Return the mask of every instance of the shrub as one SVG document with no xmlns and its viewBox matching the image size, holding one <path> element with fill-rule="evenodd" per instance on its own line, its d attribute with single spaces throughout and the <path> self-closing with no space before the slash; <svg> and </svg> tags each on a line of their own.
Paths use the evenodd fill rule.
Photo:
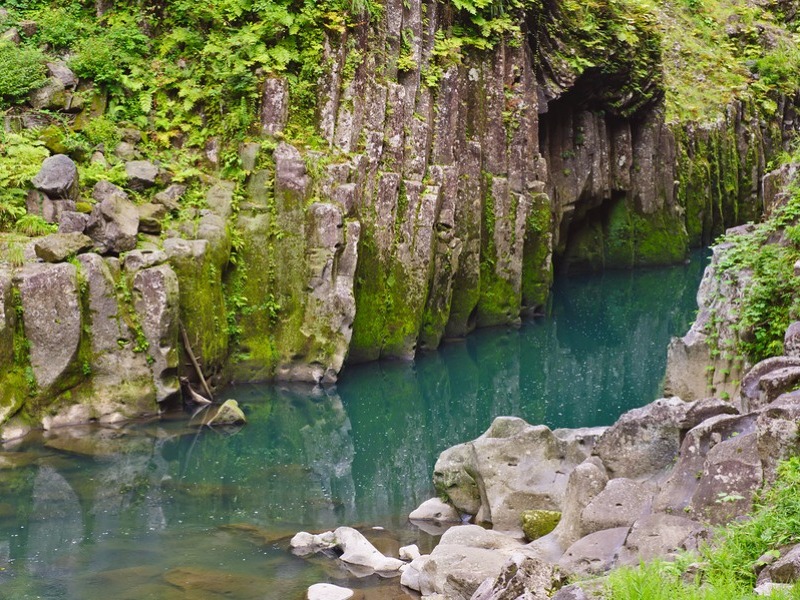
<svg viewBox="0 0 800 600">
<path fill-rule="evenodd" d="M 0 98 L 11 103 L 16 103 L 27 95 L 30 91 L 39 87 L 46 81 L 46 69 L 44 64 L 45 58 L 39 50 L 15 46 L 10 43 L 0 43 Z"/>
</svg>

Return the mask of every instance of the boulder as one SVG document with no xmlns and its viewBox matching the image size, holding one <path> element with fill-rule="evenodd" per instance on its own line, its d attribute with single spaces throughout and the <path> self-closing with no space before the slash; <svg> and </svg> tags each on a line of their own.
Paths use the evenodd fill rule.
<svg viewBox="0 0 800 600">
<path fill-rule="evenodd" d="M 598 457 L 590 457 L 576 467 L 570 474 L 567 487 L 560 521 L 552 533 L 536 541 L 533 545 L 547 551 L 552 560 L 557 560 L 566 549 L 583 536 L 581 518 L 584 508 L 607 486 L 608 478 L 605 468 Z"/>
<path fill-rule="evenodd" d="M 657 513 L 648 515 L 637 520 L 631 529 L 619 554 L 619 560 L 620 564 L 637 565 L 641 562 L 648 562 L 660 558 L 664 558 L 673 553 L 682 550 L 697 550 L 698 540 L 707 538 L 707 529 L 697 522 L 681 516 Z"/>
<path fill-rule="evenodd" d="M 300 556 L 304 556 L 316 553 L 325 550 L 331 549 L 336 546 L 336 539 L 334 533 L 329 531 L 322 534 L 316 535 L 301 531 L 294 535 L 290 541 L 289 545 L 292 553 Z"/>
<path fill-rule="evenodd" d="M 120 141 L 113 150 L 114 155 L 118 158 L 124 161 L 134 161 L 140 154 L 137 150 L 134 144 L 127 141 Z"/>
<path fill-rule="evenodd" d="M 136 247 L 139 224 L 139 215 L 136 207 L 121 189 L 106 181 L 101 181 L 96 184 L 93 191 L 93 196 L 98 202 L 92 211 L 87 225 L 86 232 L 95 242 L 95 246 L 98 252 L 117 254 L 131 250 Z"/>
<path fill-rule="evenodd" d="M 0 43 L 4 43 L 7 42 L 16 45 L 20 45 L 22 41 L 18 28 L 10 28 L 2 33 L 0 36 Z"/>
<path fill-rule="evenodd" d="M 503 567 L 499 575 L 494 579 L 488 579 L 483 582 L 472 596 L 470 600 L 549 600 L 554 572 L 552 564 L 521 554 L 514 554 L 508 560 Z"/>
<path fill-rule="evenodd" d="M 143 160 L 134 160 L 126 163 L 125 168 L 129 187 L 134 190 L 141 191 L 152 187 L 156 184 L 159 174 L 159 167 L 151 162 Z"/>
<path fill-rule="evenodd" d="M 490 522 L 496 530 L 520 532 L 520 513 L 530 509 L 561 510 L 569 472 L 591 452 L 594 440 L 604 429 L 586 430 L 579 436 L 566 430 L 552 431 L 545 426 L 532 426 L 517 417 L 498 417 L 484 434 L 472 442 L 456 446 L 443 452 L 437 461 L 434 471 L 434 483 L 438 492 L 449 499 L 455 508 L 461 512 L 475 515 L 478 522 Z"/>
<path fill-rule="evenodd" d="M 424 555 L 414 560 L 402 573 L 401 584 L 418 591 L 424 595 L 443 594 L 448 600 L 469 599 L 486 579 L 494 579 L 499 576 L 509 558 L 516 552 L 537 558 L 534 554 L 525 549 L 519 541 L 499 532 L 487 530 L 475 525 L 465 525 L 451 528 L 444 533 L 439 543 L 430 555 Z"/>
<path fill-rule="evenodd" d="M 137 249 L 126 253 L 123 262 L 123 268 L 129 275 L 134 273 L 141 269 L 150 267 L 165 263 L 168 258 L 166 252 L 159 250 L 143 250 Z"/>
<path fill-rule="evenodd" d="M 678 454 L 683 433 L 714 414 L 736 410 L 719 401 L 684 402 L 678 397 L 659 399 L 643 407 L 632 410 L 622 415 L 603 435 L 594 446 L 594 453 L 601 458 L 611 477 L 626 477 L 632 479 L 648 478 L 671 467 Z"/>
<path fill-rule="evenodd" d="M 79 191 L 79 177 L 76 165 L 68 156 L 61 154 L 56 154 L 45 159 L 39 171 L 31 180 L 32 186 L 52 199 L 76 199 Z"/>
<path fill-rule="evenodd" d="M 421 554 L 417 545 L 413 543 L 412 545 L 404 546 L 399 548 L 398 554 L 401 560 L 412 561 L 420 557 Z"/>
<path fill-rule="evenodd" d="M 572 584 L 559 589 L 551 598 L 551 600 L 589 600 L 589 596 L 586 593 L 578 584 Z"/>
<path fill-rule="evenodd" d="M 27 264 L 17 276 L 23 311 L 23 320 L 26 337 L 29 344 L 31 366 L 39 389 L 46 390 L 55 384 L 65 375 L 76 360 L 82 331 L 82 321 L 76 267 L 68 263 L 53 264 Z"/>
<path fill-rule="evenodd" d="M 338 548 L 343 552 L 339 557 L 343 562 L 368 568 L 377 572 L 396 571 L 405 564 L 398 559 L 387 557 L 381 553 L 358 531 L 349 527 L 339 527 L 334 532 Z"/>
<path fill-rule="evenodd" d="M 294 195 L 298 197 L 305 197 L 310 181 L 302 155 L 293 145 L 281 142 L 276 148 L 273 154 L 275 165 L 275 189 L 276 195 Z"/>
<path fill-rule="evenodd" d="M 62 215 L 66 212 L 75 211 L 76 207 L 76 203 L 72 200 L 66 199 L 51 199 L 45 194 L 37 190 L 29 190 L 26 197 L 26 209 L 29 214 L 40 216 L 49 223 L 55 223 L 60 222 Z"/>
<path fill-rule="evenodd" d="M 139 231 L 156 235 L 160 234 L 162 229 L 161 220 L 167 215 L 167 210 L 165 206 L 161 204 L 151 203 L 145 203 L 136 207 L 138 212 L 139 222 Z"/>
<path fill-rule="evenodd" d="M 622 548 L 629 531 L 628 526 L 594 532 L 580 539 L 570 546 L 558 562 L 558 566 L 563 574 L 568 577 L 601 575 L 613 567 Z"/>
<path fill-rule="evenodd" d="M 444 502 L 438 498 L 432 498 L 422 503 L 420 506 L 409 514 L 409 519 L 413 521 L 430 521 L 444 523 L 461 523 L 460 515 L 454 507 Z"/>
<path fill-rule="evenodd" d="M 311 585 L 307 592 L 307 600 L 348 600 L 354 596 L 354 592 L 351 589 L 325 583 L 320 583 Z"/>
<path fill-rule="evenodd" d="M 800 545 L 796 545 L 771 565 L 765 568 L 766 574 L 770 582 L 787 584 L 797 582 L 800 578 Z"/>
<path fill-rule="evenodd" d="M 784 354 L 789 357 L 796 358 L 800 358 L 800 321 L 795 321 L 789 325 L 785 333 L 784 340 Z"/>
<path fill-rule="evenodd" d="M 242 169 L 247 172 L 252 172 L 255 170 L 259 154 L 261 150 L 261 144 L 256 142 L 248 142 L 240 145 L 239 150 L 239 155 Z"/>
<path fill-rule="evenodd" d="M 66 63 L 62 61 L 47 62 L 47 68 L 50 76 L 60 81 L 65 88 L 75 88 L 78 83 L 78 79 L 72 70 L 68 67 Z"/>
<path fill-rule="evenodd" d="M 796 381 L 798 376 L 796 369 L 800 370 L 800 358 L 788 356 L 779 356 L 766 359 L 753 366 L 744 376 L 741 383 L 741 398 L 743 411 L 747 412 L 761 408 L 776 398 L 781 392 L 789 391 Z"/>
<path fill-rule="evenodd" d="M 92 248 L 93 242 L 89 237 L 81 233 L 54 233 L 46 236 L 36 241 L 34 245 L 36 256 L 46 262 L 55 263 L 62 262 L 68 258 L 76 255 Z"/>
<path fill-rule="evenodd" d="M 800 453 L 800 430 L 797 425 L 800 420 L 800 391 L 794 391 L 782 395 L 761 411 L 756 422 L 756 427 L 758 450 L 761 460 L 765 484 L 773 483 L 776 477 L 778 463 Z"/>
<path fill-rule="evenodd" d="M 225 426 L 246 424 L 247 420 L 237 401 L 232 399 L 228 399 L 214 411 L 214 413 L 209 419 L 206 424 L 208 426 Z"/>
<path fill-rule="evenodd" d="M 0 369 L 6 370 L 11 366 L 14 356 L 14 333 L 16 322 L 16 312 L 14 309 L 12 301 L 12 276 L 10 271 L 0 268 Z M 9 415 L 5 414 L 4 407 L 0 407 L 0 423 Z"/>
<path fill-rule="evenodd" d="M 28 99 L 30 104 L 34 109 L 41 110 L 45 109 L 58 110 L 64 109 L 67 105 L 67 94 L 64 83 L 60 80 L 54 77 L 49 77 L 46 81 L 43 86 L 30 92 Z"/>
<path fill-rule="evenodd" d="M 717 444 L 726 439 L 754 431 L 755 415 L 718 415 L 704 421 L 686 433 L 680 449 L 678 460 L 668 476 L 661 484 L 653 506 L 654 512 L 670 512 L 691 511 L 691 502 L 704 473 L 708 452 Z"/>
<path fill-rule="evenodd" d="M 155 391 L 151 370 L 144 352 L 136 350 L 139 342 L 132 328 L 129 317 L 130 305 L 126 306 L 117 293 L 117 278 L 121 277 L 116 259 L 105 259 L 97 254 L 87 253 L 79 256 L 91 324 L 91 348 L 90 361 L 92 376 L 91 396 L 76 399 L 87 405 L 91 404 L 95 416 L 104 421 L 141 416 L 155 412 Z"/>
<path fill-rule="evenodd" d="M 757 447 L 757 435 L 754 431 L 723 440 L 710 449 L 706 458 L 703 472 L 691 502 L 692 513 L 712 524 L 721 525 L 749 512 L 752 505 L 753 493 L 762 486 L 763 473 Z"/>
<path fill-rule="evenodd" d="M 581 532 L 583 536 L 596 531 L 612 529 L 623 527 L 629 527 L 641 516 L 649 511 L 655 491 L 654 486 L 625 478 L 617 478 L 609 481 L 601 493 L 595 496 L 582 511 L 581 518 Z"/>
<path fill-rule="evenodd" d="M 180 200 L 185 193 L 187 188 L 187 186 L 179 184 L 171 184 L 164 190 L 156 194 L 153 198 L 153 202 L 163 205 L 170 212 L 178 210 L 180 207 Z"/>
<path fill-rule="evenodd" d="M 35 20 L 27 19 L 23 19 L 18 22 L 18 27 L 26 37 L 31 37 L 36 34 L 38 29 L 38 25 Z"/>
<path fill-rule="evenodd" d="M 169 265 L 160 265 L 139 270 L 133 278 L 133 292 L 134 304 L 141 326 L 142 333 L 147 343 L 147 352 L 152 362 L 151 366 L 156 392 L 156 401 L 162 402 L 177 394 L 179 390 L 177 371 L 179 363 L 178 344 L 179 293 L 177 276 Z"/>
<path fill-rule="evenodd" d="M 89 219 L 89 215 L 75 211 L 63 211 L 58 219 L 58 233 L 83 233 L 88 225 Z"/>
</svg>

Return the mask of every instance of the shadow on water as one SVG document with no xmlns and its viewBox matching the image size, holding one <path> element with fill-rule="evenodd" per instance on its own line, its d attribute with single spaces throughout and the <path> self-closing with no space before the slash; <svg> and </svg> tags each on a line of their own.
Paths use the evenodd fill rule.
<svg viewBox="0 0 800 600">
<path fill-rule="evenodd" d="M 556 428 L 610 424 L 621 412 L 657 398 L 670 336 L 684 332 L 692 320 L 703 259 L 697 255 L 688 266 L 559 280 L 556 284 L 549 317 L 525 322 L 520 329 L 483 330 L 408 363 L 375 363 L 347 368 L 337 388 L 325 391 L 291 386 L 243 386 L 227 390 L 245 409 L 250 423 L 240 431 L 194 430 L 180 417 L 117 428 L 72 428 L 51 432 L 0 453 L 0 598 L 111 598 L 301 598 L 309 584 L 325 580 L 357 587 L 384 600 L 399 594 L 396 582 L 384 582 L 375 577 L 352 579 L 331 559 L 304 560 L 288 554 L 288 538 L 299 529 L 320 530 L 347 524 L 363 527 L 381 548 L 390 552 L 402 543 L 416 542 L 428 550 L 435 540 L 405 524 L 408 512 L 431 495 L 431 475 L 436 457 L 444 448 L 477 437 L 497 415 L 515 415 Z M 370 531 L 377 524 L 390 531 Z"/>
</svg>

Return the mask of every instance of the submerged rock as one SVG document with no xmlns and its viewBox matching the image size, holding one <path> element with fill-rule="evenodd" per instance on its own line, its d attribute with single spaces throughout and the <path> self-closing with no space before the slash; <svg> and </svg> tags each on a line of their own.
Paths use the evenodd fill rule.
<svg viewBox="0 0 800 600">
<path fill-rule="evenodd" d="M 422 503 L 420 506 L 409 514 L 409 520 L 414 521 L 430 521 L 438 523 L 461 523 L 460 515 L 454 507 L 444 502 L 438 498 L 432 498 Z"/>
<path fill-rule="evenodd" d="M 333 531 L 317 535 L 313 535 L 306 532 L 300 532 L 291 539 L 290 544 L 293 553 L 303 556 L 318 552 L 335 548 L 340 552 L 339 559 L 348 564 L 362 567 L 378 573 L 398 571 L 405 563 L 401 560 L 385 556 L 379 551 L 358 531 L 349 527 L 340 527 Z"/>
<path fill-rule="evenodd" d="M 354 596 L 354 592 L 351 589 L 325 583 L 320 583 L 311 585 L 307 592 L 307 600 L 348 600 Z"/>
</svg>

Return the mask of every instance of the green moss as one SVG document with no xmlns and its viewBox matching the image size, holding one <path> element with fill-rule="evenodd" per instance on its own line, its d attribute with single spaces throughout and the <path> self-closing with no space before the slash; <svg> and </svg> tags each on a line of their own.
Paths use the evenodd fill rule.
<svg viewBox="0 0 800 600">
<path fill-rule="evenodd" d="M 522 513 L 521 517 L 521 521 L 523 532 L 529 541 L 535 540 L 553 531 L 561 518 L 561 512 L 546 510 L 527 510 Z"/>
</svg>

